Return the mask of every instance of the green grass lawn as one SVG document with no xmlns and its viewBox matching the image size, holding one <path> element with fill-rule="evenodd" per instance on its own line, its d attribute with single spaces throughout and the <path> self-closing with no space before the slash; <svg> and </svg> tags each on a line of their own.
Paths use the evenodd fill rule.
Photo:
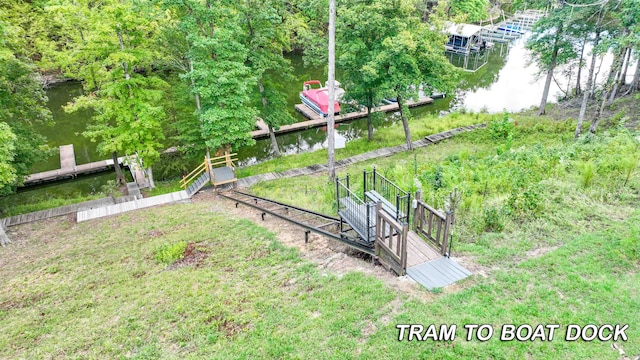
<svg viewBox="0 0 640 360">
<path fill-rule="evenodd" d="M 317 266 L 301 259 L 295 250 L 281 246 L 271 233 L 247 220 L 231 220 L 209 202 L 159 207 L 99 221 L 77 224 L 60 221 L 44 222 L 21 228 L 31 236 L 0 250 L 2 292 L 0 298 L 0 358 L 200 358 L 233 359 L 256 358 L 338 359 L 359 358 L 496 358 L 581 358 L 617 359 L 610 343 L 561 341 L 565 333 L 558 331 L 555 342 L 500 342 L 496 336 L 487 342 L 465 341 L 462 326 L 469 323 L 491 324 L 498 328 L 505 323 L 552 324 L 629 323 L 628 342 L 621 344 L 628 354 L 640 354 L 640 314 L 632 309 L 640 309 L 637 242 L 640 231 L 640 211 L 589 234 L 565 238 L 563 246 L 544 255 L 492 270 L 488 277 L 478 276 L 463 282 L 457 291 L 446 291 L 437 295 L 409 296 L 387 287 L 381 280 L 358 273 L 335 276 L 321 273 Z M 399 342 L 396 323 L 458 324 L 458 338 L 452 342 Z M 159 250 L 192 241 L 207 257 L 197 263 L 178 268 L 159 261 Z"/>
<path fill-rule="evenodd" d="M 354 189 L 361 187 L 362 169 L 377 166 L 380 172 L 411 192 L 420 188 L 426 201 L 442 208 L 447 194 L 456 187 L 461 193 L 454 236 L 453 255 L 462 257 L 477 274 L 450 288 L 402 293 L 375 277 L 355 272 L 335 276 L 301 257 L 297 250 L 282 246 L 272 233 L 249 221 L 232 218 L 213 200 L 159 207 L 75 225 L 64 219 L 15 227 L 14 244 L 0 249 L 0 284 L 0 358 L 84 358 L 349 359 L 461 359 L 465 358 L 516 359 L 621 359 L 611 342 L 563 341 L 568 324 L 628 324 L 627 342 L 617 342 L 632 359 L 640 353 L 640 172 L 638 135 L 619 128 L 602 129 L 598 136 L 573 140 L 571 121 L 557 122 L 515 115 L 513 123 L 496 120 L 487 129 L 463 134 L 430 147 L 354 165 L 340 172 L 341 177 L 350 172 Z M 259 183 L 251 191 L 303 207 L 334 214 L 334 188 L 324 174 Z M 465 340 L 464 324 L 490 324 L 498 331 L 503 324 L 560 324 L 553 342 L 500 342 L 498 332 L 487 342 Z M 398 342 L 397 324 L 457 324 L 457 339 L 451 342 Z M 190 261 L 178 260 L 189 242 L 196 245 Z M 296 157 L 289 157 L 281 167 L 294 166 Z"/>
</svg>

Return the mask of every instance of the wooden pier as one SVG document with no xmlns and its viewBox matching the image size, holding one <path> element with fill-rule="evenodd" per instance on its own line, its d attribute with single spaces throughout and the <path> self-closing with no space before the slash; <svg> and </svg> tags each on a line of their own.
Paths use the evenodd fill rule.
<svg viewBox="0 0 640 360">
<path fill-rule="evenodd" d="M 108 170 L 115 165 L 112 159 L 103 160 L 84 164 L 77 165 L 73 145 L 64 145 L 59 147 L 60 155 L 60 169 L 46 171 L 29 175 L 24 182 L 23 186 L 29 186 L 49 182 L 75 178 L 79 175 L 91 174 Z M 118 157 L 118 164 L 128 166 L 133 176 L 140 188 L 148 187 L 148 185 L 142 169 L 135 155 L 127 157 Z"/>
<path fill-rule="evenodd" d="M 327 119 L 319 115 L 306 105 L 302 104 L 297 104 L 294 109 L 310 120 L 282 126 L 274 132 L 277 134 L 292 132 L 317 127 L 326 126 Z M 366 109 L 363 110 L 335 116 L 335 123 L 339 123 L 366 117 L 367 113 Z M 268 127 L 262 120 L 258 120 L 255 125 L 260 129 L 250 133 L 254 139 L 269 136 Z M 430 97 L 425 97 L 415 101 L 407 101 L 406 106 L 411 107 L 415 107 L 433 103 L 434 100 Z M 398 110 L 398 103 L 384 105 L 371 109 L 371 112 L 389 112 Z"/>
</svg>

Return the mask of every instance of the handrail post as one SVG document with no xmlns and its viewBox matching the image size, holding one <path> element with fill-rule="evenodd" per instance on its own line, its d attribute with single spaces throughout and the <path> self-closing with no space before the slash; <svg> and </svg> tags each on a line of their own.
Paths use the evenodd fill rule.
<svg viewBox="0 0 640 360">
<path fill-rule="evenodd" d="M 443 233 L 442 244 L 441 253 L 442 255 L 446 255 L 448 246 L 451 217 L 451 212 L 447 210 L 445 217 L 445 224 Z"/>
<path fill-rule="evenodd" d="M 376 174 L 377 174 L 376 168 L 377 167 L 373 166 L 373 190 L 376 191 L 377 191 L 377 187 L 376 182 L 377 184 L 377 178 Z"/>
<path fill-rule="evenodd" d="M 395 220 L 399 222 L 400 206 L 400 197 L 399 193 L 396 192 L 396 215 Z"/>
<path fill-rule="evenodd" d="M 415 194 L 416 206 L 414 210 L 414 229 L 418 230 L 420 222 L 421 222 L 421 216 L 420 212 L 421 210 L 421 206 L 419 202 L 421 199 L 422 194 L 420 190 L 417 190 Z"/>
<path fill-rule="evenodd" d="M 365 168 L 363 171 L 363 188 L 364 186 L 363 194 L 363 198 L 364 198 L 367 191 L 367 171 Z"/>
<path fill-rule="evenodd" d="M 339 178 L 336 178 L 335 182 L 336 184 L 336 199 L 337 211 L 341 210 L 340 209 L 340 192 L 339 190 L 340 182 Z"/>
<path fill-rule="evenodd" d="M 410 224 L 410 217 L 411 211 L 410 213 L 411 205 L 411 195 L 410 191 L 408 192 L 407 193 L 407 208 L 406 215 L 407 219 L 406 220 L 407 224 Z"/>
<path fill-rule="evenodd" d="M 347 173 L 346 176 L 346 185 L 347 189 L 351 190 L 350 189 L 350 186 L 349 173 Z"/>
</svg>

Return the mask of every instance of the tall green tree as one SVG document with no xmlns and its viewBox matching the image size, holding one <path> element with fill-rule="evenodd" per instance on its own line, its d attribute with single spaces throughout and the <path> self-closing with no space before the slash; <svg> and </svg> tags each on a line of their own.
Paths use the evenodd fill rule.
<svg viewBox="0 0 640 360">
<path fill-rule="evenodd" d="M 153 188 L 152 164 L 159 158 L 159 151 L 162 147 L 164 111 L 162 105 L 163 91 L 168 85 L 161 79 L 151 72 L 157 50 L 149 44 L 148 39 L 153 38 L 157 32 L 160 15 L 145 2 L 136 0 L 114 0 L 106 1 L 91 9 L 89 23 L 90 33 L 84 35 L 81 51 L 89 53 L 85 58 L 94 57 L 100 61 L 96 72 L 95 85 L 96 90 L 79 97 L 67 107 L 68 111 L 75 111 L 82 108 L 90 108 L 94 110 L 93 122 L 84 134 L 94 141 L 98 141 L 98 151 L 111 155 L 117 165 L 118 153 L 137 154 L 143 161 Z M 124 183 L 124 178 L 118 166 L 116 166 L 118 182 Z M 86 74 L 85 67 L 82 63 L 77 71 Z"/>
<path fill-rule="evenodd" d="M 287 109 L 286 94 L 280 83 L 280 79 L 291 79 L 293 70 L 288 59 L 283 56 L 283 51 L 290 50 L 290 29 L 287 25 L 286 20 L 287 14 L 285 1 L 279 0 L 269 0 L 263 1 L 245 0 L 242 9 L 244 15 L 247 34 L 248 64 L 257 82 L 258 95 L 260 102 L 258 113 L 262 120 L 268 125 L 272 151 L 277 156 L 281 156 L 274 131 L 282 125 L 294 122 L 294 118 Z"/>
<path fill-rule="evenodd" d="M 365 31 L 372 34 L 378 34 L 377 43 L 372 45 L 370 60 L 361 68 L 372 78 L 377 78 L 379 82 L 378 88 L 382 94 L 397 98 L 408 149 L 413 149 L 412 140 L 408 122 L 408 112 L 406 108 L 406 101 L 417 96 L 419 87 L 423 86 L 426 92 L 436 89 L 443 92 L 451 92 L 457 83 L 459 72 L 444 56 L 443 46 L 448 36 L 443 32 L 444 4 L 439 5 L 430 16 L 427 25 L 415 14 L 413 1 L 404 0 L 386 0 L 375 2 L 368 0 L 355 0 L 353 4 L 362 3 L 369 10 L 377 18 L 386 20 L 366 24 L 371 27 Z M 350 55 L 340 54 L 341 58 Z M 350 49 L 344 49 L 346 53 Z M 375 35 L 368 38 L 373 39 Z"/>
<path fill-rule="evenodd" d="M 251 95 L 257 80 L 247 62 L 249 55 L 247 36 L 243 29 L 246 20 L 241 12 L 231 3 L 226 3 L 209 0 L 204 1 L 190 0 L 162 0 L 162 7 L 171 13 L 172 21 L 175 25 L 175 34 L 182 34 L 185 42 L 175 41 L 174 49 L 183 51 L 173 51 L 174 62 L 185 69 L 181 77 L 190 84 L 194 96 L 196 123 L 182 123 L 180 127 L 182 141 L 192 153 L 233 148 L 254 143 L 249 133 L 255 128 L 256 109 L 251 106 Z"/>
<path fill-rule="evenodd" d="M 0 196 L 14 191 L 16 185 L 20 185 L 26 175 L 30 173 L 31 166 L 46 155 L 45 139 L 32 130 L 32 125 L 37 122 L 46 123 L 51 122 L 51 115 L 46 106 L 47 99 L 39 76 L 30 59 L 23 52 L 16 37 L 18 33 L 0 17 L 0 144 Z"/>
<path fill-rule="evenodd" d="M 393 7 L 387 7 L 385 3 L 369 1 L 350 1 L 342 4 L 339 10 L 340 16 L 337 31 L 337 39 L 338 65 L 342 71 L 342 85 L 346 90 L 346 96 L 367 108 L 368 141 L 373 139 L 373 131 L 372 108 L 382 101 L 384 94 L 382 87 L 384 75 L 378 67 L 375 61 L 381 46 L 381 41 L 384 34 L 379 31 L 386 27 L 387 19 L 392 16 L 394 11 Z"/>
<path fill-rule="evenodd" d="M 545 112 L 550 87 L 556 68 L 566 63 L 577 56 L 571 38 L 567 33 L 571 13 L 567 6 L 555 9 L 536 23 L 533 29 L 533 34 L 527 40 L 526 48 L 530 50 L 531 58 L 536 64 L 540 70 L 546 72 L 546 78 L 543 92 L 538 112 L 538 115 L 543 115 Z"/>
<path fill-rule="evenodd" d="M 478 22 L 487 19 L 488 15 L 487 10 L 488 5 L 489 7 L 489 1 L 485 0 L 450 0 L 450 6 L 448 12 L 450 16 L 461 16 L 465 17 L 467 22 Z"/>
</svg>

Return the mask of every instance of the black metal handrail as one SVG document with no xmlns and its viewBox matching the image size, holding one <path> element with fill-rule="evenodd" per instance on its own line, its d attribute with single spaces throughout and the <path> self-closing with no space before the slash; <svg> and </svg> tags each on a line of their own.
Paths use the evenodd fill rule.
<svg viewBox="0 0 640 360">
<path fill-rule="evenodd" d="M 336 181 L 337 206 L 338 212 L 344 214 L 346 219 L 351 221 L 351 226 L 362 236 L 364 236 L 367 242 L 373 243 L 375 236 L 375 208 L 376 204 L 372 202 L 366 202 L 349 189 L 350 184 L 348 173 L 345 178 L 337 178 Z"/>
<path fill-rule="evenodd" d="M 364 194 L 371 190 L 376 191 L 390 203 L 395 203 L 395 214 L 391 214 L 397 221 L 409 223 L 410 219 L 411 193 L 403 190 L 384 176 L 378 173 L 375 167 L 370 171 L 364 170 L 363 174 L 364 180 Z"/>
</svg>

